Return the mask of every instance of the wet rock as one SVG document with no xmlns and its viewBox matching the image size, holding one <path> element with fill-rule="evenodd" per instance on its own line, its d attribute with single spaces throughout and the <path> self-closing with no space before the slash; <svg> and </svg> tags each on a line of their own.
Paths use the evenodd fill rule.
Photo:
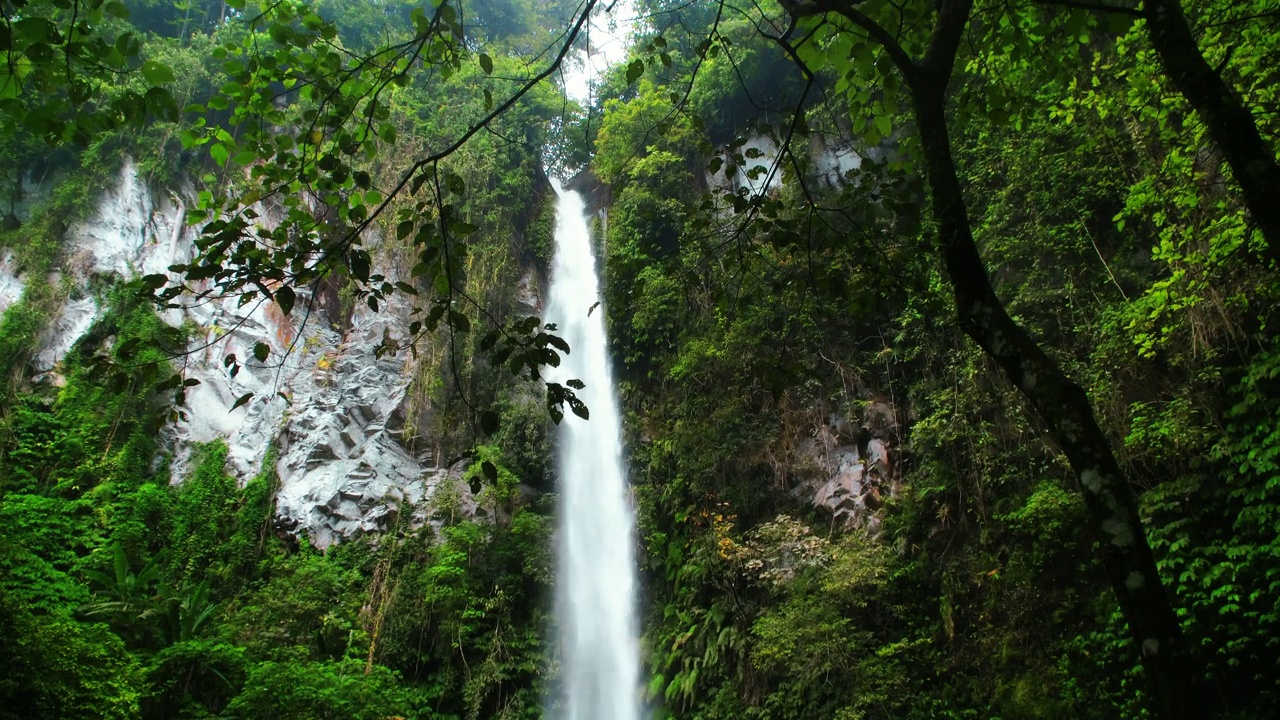
<svg viewBox="0 0 1280 720">
<path fill-rule="evenodd" d="M 66 355 L 77 340 L 88 331 L 98 314 L 99 308 L 92 297 L 67 300 L 54 319 L 40 334 L 38 340 L 38 349 L 33 360 L 33 365 L 37 370 L 44 371 L 54 368 Z"/>
<path fill-rule="evenodd" d="M 476 493 L 470 488 L 466 473 L 471 461 L 463 459 L 454 463 L 447 469 L 439 468 L 429 472 L 423 483 L 430 488 L 427 502 L 416 506 L 410 526 L 415 528 L 430 524 L 437 533 L 445 526 L 456 522 L 460 519 L 480 517 L 483 513 L 476 499 Z"/>
<path fill-rule="evenodd" d="M 4 251 L 0 256 L 0 315 L 21 298 L 25 287 L 25 279 L 19 274 L 18 261 L 11 251 Z"/>
<path fill-rule="evenodd" d="M 885 440 L 878 438 L 873 438 L 867 444 L 865 461 L 870 469 L 881 477 L 888 477 L 891 467 L 889 456 L 889 447 Z"/>
<path fill-rule="evenodd" d="M 351 448 L 356 447 L 357 443 L 350 433 L 345 430 L 339 432 L 339 437 L 346 448 Z"/>
<path fill-rule="evenodd" d="M 388 504 L 384 504 L 372 508 L 365 516 L 366 529 L 370 531 L 379 531 L 384 530 L 396 524 L 399 518 L 399 509 L 396 505 Z"/>
<path fill-rule="evenodd" d="M 885 439 L 899 440 L 901 427 L 898 419 L 898 415 L 894 407 L 885 401 L 873 401 L 864 407 L 861 414 L 862 425 L 866 428 L 873 437 Z"/>
<path fill-rule="evenodd" d="M 540 315 L 542 310 L 542 300 L 538 292 L 535 274 L 531 269 L 521 277 L 515 293 L 515 299 L 520 313 L 527 315 Z"/>
</svg>

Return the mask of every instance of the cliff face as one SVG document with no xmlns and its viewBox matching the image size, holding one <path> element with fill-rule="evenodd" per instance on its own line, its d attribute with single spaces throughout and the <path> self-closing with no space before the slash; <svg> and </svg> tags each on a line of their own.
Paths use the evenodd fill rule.
<svg viewBox="0 0 1280 720">
<path fill-rule="evenodd" d="M 338 539 L 385 528 L 407 512 L 412 526 L 428 522 L 422 503 L 444 482 L 456 486 L 464 510 L 475 505 L 465 484 L 457 482 L 466 464 L 441 468 L 430 450 L 409 448 L 406 439 L 407 399 L 420 365 L 409 352 L 374 354 L 386 335 L 398 336 L 408 324 L 409 302 L 397 295 L 377 313 L 360 304 L 345 311 L 338 293 L 320 291 L 314 298 L 300 289 L 293 317 L 283 317 L 273 305 L 253 303 L 240 307 L 236 297 L 198 301 L 161 315 L 167 323 L 191 329 L 187 352 L 173 359 L 174 367 L 199 384 L 189 388 L 181 419 L 163 430 L 174 483 L 191 469 L 193 447 L 202 442 L 225 441 L 230 469 L 243 483 L 272 458 L 278 475 L 277 522 L 284 529 L 305 534 L 322 549 Z M 111 185 L 105 188 L 90 218 L 64 233 L 64 263 L 49 279 L 64 299 L 40 334 L 31 365 L 43 381 L 60 383 L 60 361 L 104 312 L 95 291 L 116 281 L 167 271 L 170 266 L 191 261 L 196 230 L 185 224 L 186 207 L 180 193 L 157 193 L 146 185 L 134 163 L 126 161 Z M 19 299 L 27 282 L 11 253 L 0 257 L 0 312 Z M 538 307 L 538 286 L 530 272 L 517 294 L 520 305 Z M 265 364 L 253 360 L 253 347 L 261 341 L 272 349 Z M 232 378 L 223 363 L 229 353 L 239 358 L 242 370 Z M 395 281 L 395 265 L 384 256 L 382 271 Z M 231 409 L 245 392 L 255 394 L 245 406 Z"/>
</svg>

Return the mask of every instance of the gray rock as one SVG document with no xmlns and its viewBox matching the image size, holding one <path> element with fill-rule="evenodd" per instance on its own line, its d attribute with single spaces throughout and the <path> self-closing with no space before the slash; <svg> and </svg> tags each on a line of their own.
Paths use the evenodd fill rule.
<svg viewBox="0 0 1280 720">
<path fill-rule="evenodd" d="M 854 426 L 840 413 L 832 413 L 827 420 L 827 425 L 819 428 L 796 447 L 795 454 L 801 466 L 809 470 L 809 478 L 793 490 L 798 496 L 806 497 L 816 506 L 829 511 L 837 524 L 846 528 L 862 528 L 874 533 L 881 525 L 876 512 L 883 507 L 885 498 L 895 496 L 900 490 L 892 457 L 896 427 L 880 421 L 897 417 L 890 406 L 883 403 L 872 403 L 873 411 L 864 410 L 863 419 L 878 418 L 876 430 L 887 430 L 886 434 L 873 434 L 861 449 L 857 442 L 841 442 Z"/>
<path fill-rule="evenodd" d="M 540 315 L 542 311 L 542 300 L 539 293 L 535 274 L 533 270 L 528 270 L 521 278 L 515 292 L 515 299 L 519 312 L 526 315 Z"/>
<path fill-rule="evenodd" d="M 456 486 L 464 470 L 432 468 L 430 455 L 416 457 L 402 446 L 406 395 L 417 366 L 407 352 L 376 358 L 375 351 L 385 335 L 397 335 L 408 324 L 409 302 L 393 297 L 378 314 L 359 304 L 342 332 L 320 319 L 330 312 L 321 295 L 312 321 L 301 325 L 302 312 L 286 318 L 271 304 L 239 306 L 235 297 L 166 312 L 163 319 L 174 325 L 191 324 L 193 352 L 184 364 L 185 377 L 201 381 L 187 391 L 187 422 L 166 427 L 162 439 L 171 453 L 172 480 L 179 483 L 191 468 L 193 445 L 220 439 L 229 447 L 229 469 L 243 482 L 259 473 L 274 439 L 278 477 L 277 527 L 305 535 L 321 549 L 345 537 L 384 529 L 406 517 L 413 527 L 430 522 L 427 500 L 441 483 Z M 185 224 L 186 205 L 180 196 L 156 197 L 127 160 L 116 183 L 105 191 L 94 216 L 67 232 L 68 280 L 86 300 L 69 302 L 49 330 L 37 356 L 40 364 L 51 368 L 101 313 L 88 290 L 92 278 L 111 274 L 125 279 L 148 273 L 167 273 L 168 266 L 190 262 L 195 232 Z M 0 304 L 9 305 L 20 296 L 24 284 L 9 254 L 0 259 Z M 465 487 L 452 507 L 455 513 L 474 513 L 475 501 Z M 259 342 L 268 344 L 272 354 L 266 364 L 254 361 L 253 347 Z M 232 379 L 222 361 L 227 354 L 236 354 L 242 370 Z M 535 283 L 530 275 L 521 301 L 537 302 Z M 258 206 L 261 222 L 272 223 L 277 209 Z M 299 289 L 296 307 L 305 307 L 312 299 Z M 231 406 L 247 392 L 253 399 L 232 412 Z M 396 279 L 394 267 L 379 268 L 393 283 Z"/>
<path fill-rule="evenodd" d="M 862 411 L 862 423 L 870 432 L 873 437 L 898 439 L 900 431 L 897 412 L 889 403 L 880 400 L 866 404 Z"/>
</svg>

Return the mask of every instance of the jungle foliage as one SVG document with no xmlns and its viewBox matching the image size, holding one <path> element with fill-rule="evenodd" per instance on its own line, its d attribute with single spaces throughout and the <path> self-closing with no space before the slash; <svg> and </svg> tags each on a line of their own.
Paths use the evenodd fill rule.
<svg viewBox="0 0 1280 720">
<path fill-rule="evenodd" d="M 7 718 L 334 717 L 387 718 L 538 717 L 545 656 L 540 637 L 551 574 L 548 507 L 521 502 L 499 447 L 482 447 L 480 457 L 498 470 L 498 479 L 476 498 L 498 522 L 465 519 L 455 506 L 458 493 L 439 492 L 429 510 L 434 522 L 417 532 L 401 527 L 321 553 L 277 528 L 274 519 L 274 456 L 269 454 L 261 474 L 241 486 L 228 472 L 224 445 L 205 446 L 181 485 L 171 485 L 166 457 L 157 454 L 157 436 L 169 418 L 169 400 L 150 383 L 105 388 L 88 361 L 98 343 L 119 347 L 133 339 L 173 331 L 131 293 L 116 291 L 105 317 L 62 363 L 62 387 L 36 386 L 6 400 L 0 447 L 0 520 L 0 620 L 8 669 L 0 686 L 0 715 Z"/>
<path fill-rule="evenodd" d="M 1072 8 L 1073 3 L 964 3 L 797 2 L 722 13 L 655 2 L 653 31 L 637 41 L 629 90 L 604 103 L 595 164 L 613 193 L 606 250 L 609 318 L 628 405 L 650 578 L 650 698 L 673 717 L 1263 717 L 1275 711 L 1274 551 L 1272 471 L 1256 472 L 1276 429 L 1255 383 L 1272 374 L 1276 271 L 1261 209 L 1250 206 L 1203 110 L 1177 82 L 1143 15 L 1158 3 Z M 1263 7 L 1184 2 L 1195 40 L 1178 52 L 1202 54 L 1250 115 L 1267 148 L 1257 164 L 1275 164 L 1274 74 L 1257 63 L 1275 54 L 1276 14 Z M 867 436 L 897 444 L 896 470 L 862 528 L 843 530 L 804 501 L 815 492 L 811 437 L 866 449 Z M 1077 465 L 1083 441 L 1061 427 L 1067 403 L 1046 412 L 1035 396 L 1053 369 L 1088 393 L 1083 415 L 1103 428 L 1103 453 L 1116 455 L 1120 493 L 1136 495 L 1132 521 L 1092 531 L 1088 466 Z M 1155 606 L 1138 611 L 1103 573 L 1136 526 L 1150 540 Z M 1160 611 L 1163 596 L 1187 650 L 1164 667 L 1125 636 Z M 844 142 L 864 160 L 833 190 L 822 156 Z M 763 92 L 751 80 L 766 53 L 795 62 Z M 1044 365 L 1005 362 L 1017 326 Z M 977 299 L 1009 319 L 999 334 L 967 315 Z M 755 107 L 724 137 L 729 114 L 689 112 L 708 104 L 721 109 Z M 699 209 L 678 199 L 709 190 L 714 198 Z M 669 57 L 673 45 L 697 48 L 684 62 Z M 775 97 L 793 97 L 791 112 L 778 113 Z M 783 186 L 755 193 L 774 174 Z M 1252 423 L 1251 442 L 1231 438 Z M 721 83 L 726 66 L 742 81 Z M 882 425 L 886 402 L 896 422 Z"/>
<path fill-rule="evenodd" d="M 156 185 L 195 177 L 202 252 L 178 284 L 142 279 L 161 304 L 181 302 L 198 282 L 291 312 L 301 288 L 380 308 L 395 293 L 416 299 L 415 320 L 387 351 L 413 346 L 424 356 L 409 441 L 470 462 L 486 517 L 464 520 L 447 492 L 435 497 L 430 525 L 347 542 L 322 553 L 273 525 L 273 463 L 241 487 L 226 471 L 226 448 L 212 444 L 177 487 L 158 448 L 174 389 L 162 349 L 182 342 L 130 288 L 100 288 L 106 314 L 45 383 L 29 378 L 40 330 L 67 290 L 35 280 L 0 320 L 0 639 L 11 670 L 0 682 L 0 717 L 539 718 L 555 663 L 546 650 L 552 495 L 529 500 L 519 484 L 550 490 L 547 409 L 562 412 L 565 388 L 535 396 L 539 369 L 564 348 L 519 309 L 511 291 L 529 267 L 547 267 L 552 219 L 541 167 L 590 162 L 607 198 L 604 301 L 624 405 L 644 571 L 646 698 L 656 717 L 709 719 L 1274 717 L 1280 704 L 1280 351 L 1274 202 L 1274 182 L 1280 17 L 1267 1 L 980 1 L 637 2 L 645 14 L 629 59 L 604 78 L 588 108 L 570 106 L 540 74 L 582 14 L 567 2 L 318 2 L 6 2 L 8 67 L 0 75 L 7 219 L 3 244 L 33 279 L 58 266 L 61 235 L 122 156 L 138 159 Z M 1102 526 L 1077 444 L 1034 394 L 1050 369 L 1080 392 L 1132 521 Z M 889 447 L 883 485 L 849 524 L 809 502 L 824 477 L 823 446 Z M 1119 537 L 1151 549 L 1135 585 L 1162 599 L 1186 654 L 1163 666 L 1135 634 L 1146 617 L 1111 577 Z M 1034 373 L 1011 370 L 1004 342 L 967 313 L 970 281 L 1037 355 Z M 375 273 L 368 231 L 378 230 L 413 277 L 398 285 Z M 38 209 L 18 211 L 47 169 L 57 186 Z M 260 228 L 251 206 L 276 202 L 285 222 Z M 102 376 L 103 359 L 155 372 Z M 1171 708 L 1170 679 L 1195 696 Z M 830 164 L 845 147 L 859 154 L 857 166 Z"/>
<path fill-rule="evenodd" d="M 6 4 L 3 13 L 11 28 L 5 118 L 6 223 L 0 246 L 24 281 L 23 294 L 0 319 L 0 515 L 0 645 L 10 662 L 0 687 L 0 717 L 518 718 L 540 716 L 549 659 L 543 646 L 550 581 L 550 496 L 531 501 L 519 483 L 548 488 L 548 415 L 534 385 L 512 383 L 514 371 L 475 360 L 487 332 L 525 316 L 509 289 L 526 277 L 535 289 L 550 257 L 550 192 L 541 164 L 564 104 L 551 84 L 532 86 L 438 165 L 440 197 L 452 198 L 451 245 L 440 249 L 447 280 L 395 289 L 434 298 L 441 331 L 417 343 L 422 357 L 405 440 L 445 456 L 474 456 L 470 488 L 446 484 L 420 511 L 430 522 L 421 529 L 404 524 L 322 553 L 276 525 L 274 454 L 255 478 L 232 477 L 223 445 L 205 446 L 173 486 L 165 436 L 172 429 L 174 395 L 191 386 L 173 362 L 193 328 L 172 329 L 158 318 L 149 291 L 161 289 L 151 278 L 127 285 L 89 271 L 87 288 L 53 274 L 73 260 L 63 242 L 128 160 L 153 190 L 185 192 L 193 212 L 232 197 L 242 204 L 261 183 L 254 171 L 300 147 L 314 169 L 318 143 L 342 158 L 342 168 L 320 159 L 336 191 L 290 219 L 338 232 L 429 144 L 454 141 L 493 108 L 485 82 L 498 94 L 537 55 L 561 17 L 530 12 L 530 3 L 495 1 L 435 7 L 431 36 L 443 25 L 470 65 L 451 64 L 439 75 L 383 89 L 373 136 L 397 152 L 342 154 L 327 124 L 315 137 L 305 126 L 332 98 L 295 92 L 277 106 L 270 99 L 281 81 L 267 81 L 266 95 L 233 95 L 251 85 L 242 50 L 275 43 L 283 63 L 312 47 L 311 68 L 413 37 L 414 3 L 319 2 L 314 8 L 277 3 L 270 23 L 252 24 L 260 9 L 237 2 Z M 419 264 L 412 240 L 388 214 L 376 228 L 389 241 L 343 262 L 308 290 L 333 296 L 332 321 L 341 328 L 355 301 L 378 304 L 362 291 L 374 264 Z M 82 292 L 101 309 L 100 319 L 49 372 L 34 356 L 62 305 Z M 148 84 L 177 100 L 181 113 L 141 111 L 133 104 Z M 269 295 L 286 315 L 292 298 L 273 281 Z M 103 64 L 83 60 L 100 46 L 120 49 Z M 263 117 L 236 116 L 236 108 L 260 100 Z M 38 75 L 24 68 L 52 57 L 58 61 Z M 322 205 L 340 197 L 345 211 L 328 215 Z M 545 339 L 514 352 L 544 351 Z M 260 279 L 244 297 L 269 289 Z"/>
</svg>

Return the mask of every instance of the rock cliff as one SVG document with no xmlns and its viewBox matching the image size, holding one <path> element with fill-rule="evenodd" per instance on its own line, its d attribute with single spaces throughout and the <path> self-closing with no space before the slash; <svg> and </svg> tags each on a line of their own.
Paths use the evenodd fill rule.
<svg viewBox="0 0 1280 720">
<path fill-rule="evenodd" d="M 182 419 L 164 430 L 174 483 L 190 469 L 194 445 L 219 440 L 227 443 L 230 468 L 242 482 L 256 475 L 271 458 L 278 474 L 277 519 L 283 529 L 305 534 L 321 549 L 338 539 L 385 528 L 403 515 L 415 526 L 429 521 L 423 502 L 445 483 L 460 492 L 463 511 L 475 504 L 466 484 L 458 481 L 467 465 L 440 468 L 430 451 L 412 451 L 404 442 L 407 394 L 417 366 L 409 353 L 375 355 L 386 334 L 398 335 L 411 309 L 405 301 L 394 299 L 378 313 L 360 305 L 346 313 L 332 305 L 339 301 L 335 292 L 312 297 L 300 291 L 295 312 L 287 319 L 272 304 L 239 305 L 235 297 L 188 303 L 182 310 L 168 310 L 162 317 L 172 325 L 191 328 L 189 348 L 173 362 L 186 378 L 201 381 L 189 389 Z M 64 235 L 64 266 L 49 279 L 65 299 L 39 337 L 33 365 L 45 380 L 58 383 L 61 360 L 104 310 L 95 288 L 144 274 L 166 273 L 171 265 L 190 262 L 195 230 L 185 224 L 185 203 L 179 194 L 158 194 L 142 180 L 134 164 L 127 160 L 87 221 L 72 226 Z M 19 274 L 13 254 L 0 255 L 0 313 L 20 298 L 28 278 Z M 222 359 L 233 352 L 240 361 L 242 371 L 230 378 Z M 519 289 L 522 303 L 538 305 L 536 283 Z M 261 341 L 272 349 L 267 362 L 253 361 L 253 347 Z M 237 399 L 250 391 L 255 395 L 246 405 L 232 410 Z"/>
</svg>

